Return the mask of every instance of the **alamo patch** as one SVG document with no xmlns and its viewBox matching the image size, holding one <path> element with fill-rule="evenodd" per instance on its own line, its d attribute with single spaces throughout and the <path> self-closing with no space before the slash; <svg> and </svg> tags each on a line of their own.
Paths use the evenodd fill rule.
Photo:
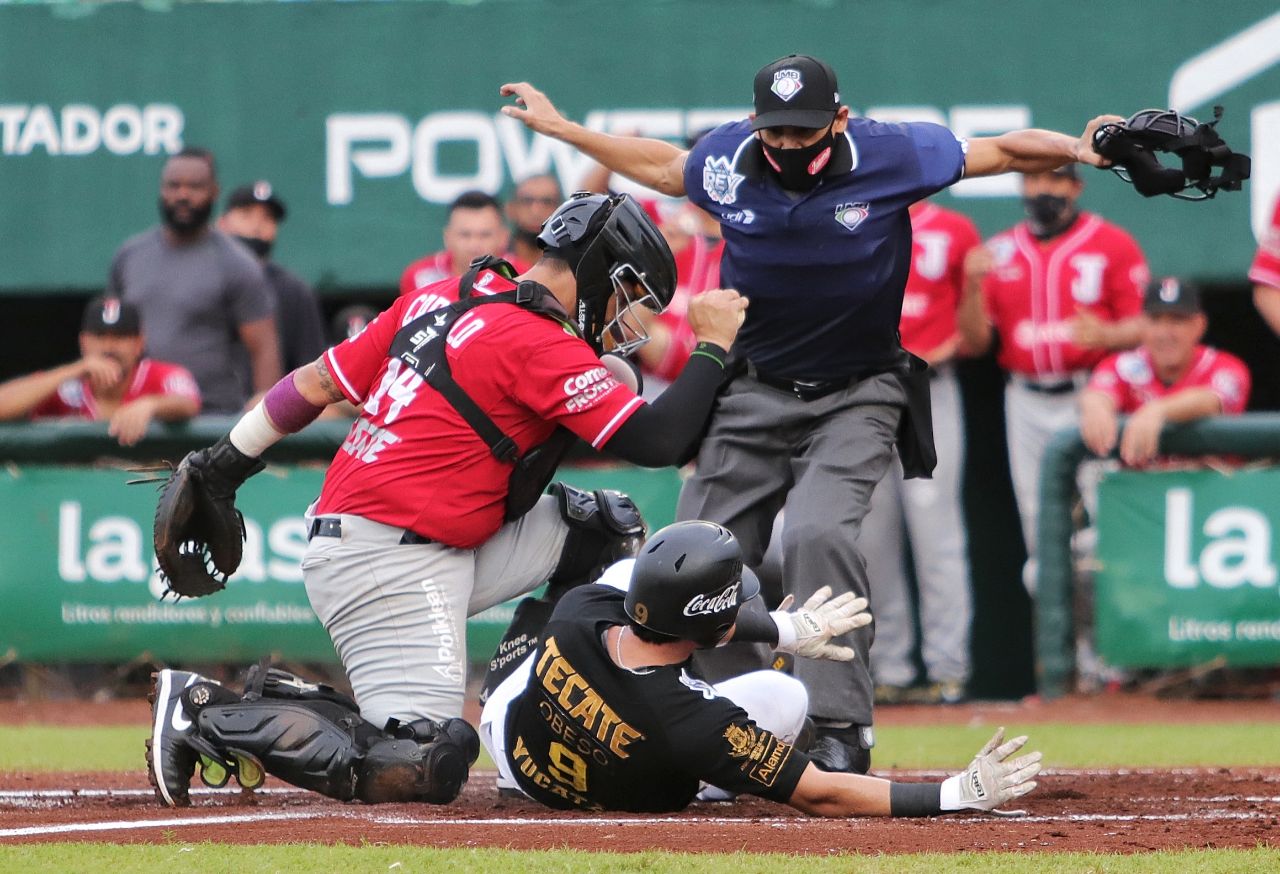
<svg viewBox="0 0 1280 874">
<path fill-rule="evenodd" d="M 864 222 L 869 215 L 869 202 L 858 202 L 857 203 L 841 204 L 836 208 L 834 215 L 836 221 L 848 230 L 853 231 Z"/>
<path fill-rule="evenodd" d="M 772 787 L 782 767 L 789 758 L 793 747 L 767 732 L 747 725 L 730 724 L 724 731 L 723 737 L 727 744 L 729 757 L 742 760 L 741 769 L 748 778 L 766 787 Z"/>
<path fill-rule="evenodd" d="M 703 187 L 712 201 L 722 205 L 735 204 L 737 189 L 746 176 L 735 173 L 728 157 L 718 157 L 706 156 L 703 172 Z"/>
</svg>

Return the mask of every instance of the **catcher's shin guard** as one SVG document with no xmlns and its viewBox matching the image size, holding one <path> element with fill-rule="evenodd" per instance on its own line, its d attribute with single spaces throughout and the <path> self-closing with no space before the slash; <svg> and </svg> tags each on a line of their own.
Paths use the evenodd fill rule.
<svg viewBox="0 0 1280 874">
<path fill-rule="evenodd" d="M 357 730 L 363 722 L 359 716 L 332 705 L 264 700 L 206 706 L 196 716 L 198 735 L 227 757 L 248 755 L 261 764 L 265 771 L 291 784 L 340 800 L 355 798 L 356 769 L 363 751 L 357 741 Z"/>
</svg>

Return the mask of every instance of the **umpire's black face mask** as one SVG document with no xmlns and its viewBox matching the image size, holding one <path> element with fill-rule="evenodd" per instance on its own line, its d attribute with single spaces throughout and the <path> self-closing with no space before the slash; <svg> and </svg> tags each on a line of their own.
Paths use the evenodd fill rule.
<svg viewBox="0 0 1280 874">
<path fill-rule="evenodd" d="M 761 147 L 767 162 L 777 175 L 780 183 L 784 189 L 797 192 L 807 192 L 816 187 L 832 157 L 835 144 L 834 123 L 826 128 L 822 136 L 811 145 L 795 148 L 782 148 L 768 145 L 761 137 Z"/>
</svg>

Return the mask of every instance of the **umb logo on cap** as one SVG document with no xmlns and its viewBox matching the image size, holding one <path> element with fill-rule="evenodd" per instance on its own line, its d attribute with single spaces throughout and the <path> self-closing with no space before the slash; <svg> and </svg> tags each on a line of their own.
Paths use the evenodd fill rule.
<svg viewBox="0 0 1280 874">
<path fill-rule="evenodd" d="M 1164 279 L 1161 283 L 1158 294 L 1159 299 L 1165 303 L 1173 303 L 1178 301 L 1180 292 L 1180 284 L 1176 278 L 1169 277 Z"/>
<path fill-rule="evenodd" d="M 113 325 L 119 322 L 121 314 L 120 300 L 117 298 L 107 298 L 104 302 L 102 314 L 102 320 L 105 325 Z"/>
<path fill-rule="evenodd" d="M 770 90 L 785 102 L 789 102 L 804 87 L 800 70 L 792 68 L 779 70 L 774 73 L 774 80 Z"/>
</svg>

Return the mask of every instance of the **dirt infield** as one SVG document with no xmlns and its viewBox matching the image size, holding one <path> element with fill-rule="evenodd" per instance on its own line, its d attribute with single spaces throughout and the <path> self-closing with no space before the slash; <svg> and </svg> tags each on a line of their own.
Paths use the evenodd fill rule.
<svg viewBox="0 0 1280 874">
<path fill-rule="evenodd" d="M 1280 769 L 1188 770 L 1048 773 L 1038 791 L 1024 800 L 1028 816 L 1017 819 L 963 814 L 929 820 L 819 820 L 804 817 L 783 806 L 755 800 L 699 805 L 671 816 L 559 813 L 522 800 L 498 797 L 490 774 L 476 773 L 460 800 L 449 806 L 341 804 L 273 782 L 251 797 L 235 791 L 193 790 L 193 807 L 174 811 L 157 806 L 143 775 L 0 775 L 0 843 L 64 841 L 272 843 L 306 841 L 355 844 L 377 842 L 445 847 L 487 846 L 520 849 L 564 847 L 618 851 L 776 851 L 808 854 L 988 850 L 1093 850 L 1124 853 L 1158 849 L 1280 846 Z"/>
<path fill-rule="evenodd" d="M 784 806 L 753 800 L 701 805 L 671 816 L 560 813 L 496 794 L 491 774 L 475 773 L 461 799 L 450 806 L 341 804 L 271 781 L 253 796 L 230 790 L 193 789 L 193 806 L 179 811 L 158 806 L 142 772 L 115 774 L 0 774 L 0 843 L 88 840 L 118 843 L 215 841 L 233 843 L 321 842 L 354 844 L 376 842 L 447 847 L 570 848 L 633 851 L 656 849 L 698 852 L 777 851 L 809 854 L 987 850 L 1092 850 L 1124 853 L 1158 849 L 1280 846 L 1280 768 L 1063 771 L 1045 773 L 1038 790 L 1024 800 L 1027 816 L 1017 818 L 965 814 L 926 820 L 810 820 Z M 877 726 L 928 722 L 1029 724 L 1051 722 L 1234 722 L 1280 720 L 1280 703 L 1264 701 L 1176 702 L 1119 695 L 1090 698 L 969 705 L 956 708 L 881 708 Z M 144 701 L 89 704 L 66 702 L 4 702 L 0 723 L 147 724 L 149 711 Z M 939 779 L 942 772 L 882 772 L 880 776 Z"/>
</svg>

